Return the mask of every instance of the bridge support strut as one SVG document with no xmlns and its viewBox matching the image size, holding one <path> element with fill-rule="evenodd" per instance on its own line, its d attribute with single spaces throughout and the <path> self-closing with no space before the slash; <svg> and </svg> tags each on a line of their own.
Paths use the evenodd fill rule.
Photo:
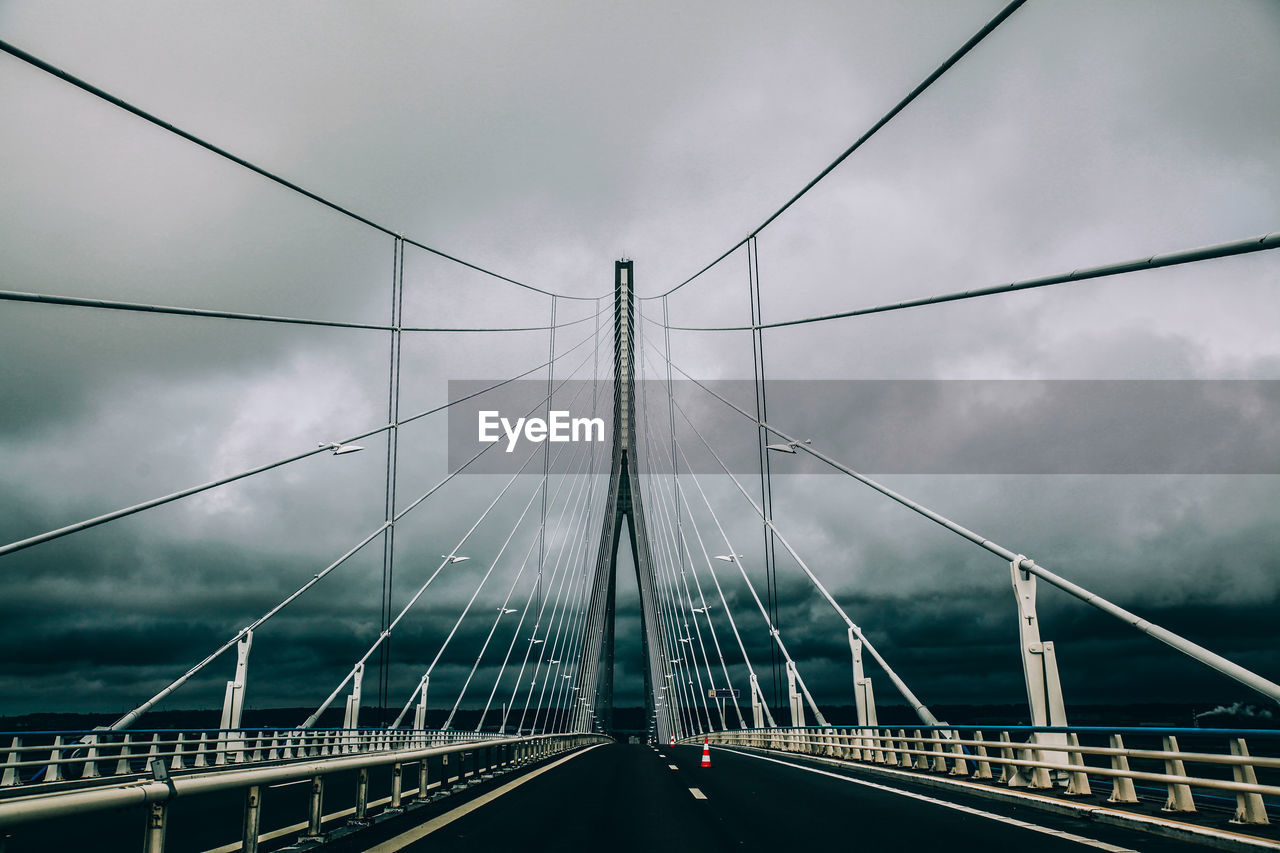
<svg viewBox="0 0 1280 853">
<path fill-rule="evenodd" d="M 857 721 L 860 727 L 876 727 L 878 722 L 872 683 L 870 678 L 866 676 L 863 663 L 862 652 L 863 642 L 856 637 L 854 629 L 850 626 L 848 633 L 852 662 L 852 674 L 854 687 Z"/>
<path fill-rule="evenodd" d="M 356 666 L 352 679 L 352 693 L 347 697 L 344 717 L 343 728 L 350 730 L 358 729 L 361 700 L 362 682 L 365 664 L 361 663 Z"/>
<path fill-rule="evenodd" d="M 787 683 L 792 727 L 801 728 L 805 727 L 804 699 L 797 689 L 797 671 L 794 661 L 787 660 L 786 667 Z"/>
<path fill-rule="evenodd" d="M 1018 608 L 1019 646 L 1024 672 L 1031 722 L 1034 727 L 1066 727 L 1068 723 L 1053 642 L 1041 641 L 1036 607 L 1036 576 L 1022 569 L 1020 564 L 1027 559 L 1020 555 L 1010 563 L 1012 583 Z M 1034 743 L 1065 747 L 1067 743 L 1066 734 L 1058 732 L 1036 732 L 1033 737 Z M 1038 759 L 1052 763 L 1068 764 L 1068 756 L 1065 750 L 1049 750 L 1035 749 Z M 1065 784 L 1065 773 L 1061 773 L 1061 781 Z M 1032 779 L 1031 785 L 1037 787 L 1036 780 Z M 1025 775 L 1020 769 L 1015 775 Z"/>
</svg>

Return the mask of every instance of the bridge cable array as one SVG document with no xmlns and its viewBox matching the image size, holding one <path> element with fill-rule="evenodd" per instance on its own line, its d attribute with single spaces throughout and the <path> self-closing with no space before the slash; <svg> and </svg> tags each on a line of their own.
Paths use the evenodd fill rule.
<svg viewBox="0 0 1280 853">
<path fill-rule="evenodd" d="M 746 236 L 696 273 L 666 291 L 644 299 L 653 299 L 666 297 L 686 286 L 723 261 L 754 238 L 826 177 L 909 105 L 1024 4 L 1027 0 L 1014 0 L 1000 10 L 996 15 L 857 139 L 804 186 Z"/>
<path fill-rule="evenodd" d="M 1013 563 L 1015 570 L 1034 575 L 1171 647 L 1261 693 L 1276 702 L 1280 702 L 1280 686 L 1273 682 L 1175 633 L 1139 617 L 1100 596 L 1046 569 L 1030 559 L 990 540 L 870 478 L 773 425 L 756 421 L 751 414 L 672 363 L 674 370 L 746 419 L 772 433 L 798 451 L 802 451 L 838 470 L 889 498 L 998 556 Z"/>
<path fill-rule="evenodd" d="M 521 379 L 549 366 L 550 362 L 543 362 L 520 373 L 444 404 L 416 413 L 393 424 L 389 423 L 334 442 L 322 443 L 319 447 L 220 478 L 72 524 L 38 534 L 0 546 L 0 557 L 33 546 L 168 503 L 263 473 L 322 453 L 336 451 L 361 440 L 381 434 L 446 410 Z M 589 334 L 557 358 L 562 358 L 593 339 Z"/>
<path fill-rule="evenodd" d="M 840 155 L 743 239 L 694 275 L 660 295 L 662 322 L 639 314 L 637 364 L 643 378 L 648 349 L 658 357 L 665 383 L 667 436 L 662 436 L 651 415 L 648 380 L 640 382 L 637 442 L 645 447 L 636 469 L 645 476 L 651 512 L 635 512 L 635 537 L 652 557 L 648 572 L 638 572 L 651 723 L 663 738 L 730 728 L 723 699 L 730 699 L 739 729 L 777 726 L 770 705 L 780 704 L 778 666 L 784 666 L 792 726 L 803 726 L 807 710 L 823 728 L 829 725 L 783 638 L 775 546 L 780 543 L 821 598 L 834 610 L 848 631 L 858 726 L 876 725 L 875 697 L 862 669 L 861 652 L 867 650 L 926 727 L 943 725 L 894 671 L 774 521 L 770 436 L 774 436 L 1009 562 L 1014 577 L 1039 578 L 1279 702 L 1279 685 L 1132 613 L 915 502 L 771 425 L 763 330 L 921 307 L 1280 248 L 1280 233 L 1004 284 L 801 318 L 764 322 L 761 300 L 758 236 L 999 26 L 1025 1 L 1012 1 Z M 393 688 L 391 638 L 447 567 L 469 559 L 458 554 L 522 478 L 532 476 L 539 449 L 533 449 L 403 606 L 395 608 L 396 525 L 490 451 L 489 443 L 405 507 L 398 506 L 400 428 L 546 369 L 546 394 L 524 413 L 544 412 L 549 421 L 555 396 L 592 362 L 592 415 L 599 411 L 598 386 L 619 376 L 599 373 L 601 318 L 623 325 L 613 300 L 554 293 L 487 270 L 413 240 L 208 142 L 0 40 L 0 50 L 394 240 L 389 322 L 381 324 L 302 318 L 0 290 L 0 301 L 245 321 L 389 332 L 387 423 L 352 437 L 0 546 L 0 557 L 253 476 L 387 433 L 383 523 L 172 682 L 106 728 L 124 730 L 237 644 L 245 657 L 253 633 L 380 537 L 383 545 L 378 635 L 297 731 L 313 729 L 349 685 L 343 729 L 359 729 L 364 669 L 379 655 L 379 707 L 384 713 Z M 389 728 L 400 729 L 416 702 L 413 730 L 425 729 L 430 681 L 494 575 L 523 531 L 530 540 L 443 723 L 452 728 L 473 682 L 487 680 L 481 668 L 526 574 L 527 595 L 473 731 L 481 733 L 504 684 L 510 682 L 497 733 L 576 732 L 598 728 L 603 646 L 613 638 L 613 606 L 596 570 L 609 546 L 596 444 L 568 460 L 551 488 L 565 447 L 554 452 L 547 441 L 541 449 L 541 475 Z M 400 418 L 403 333 L 511 333 L 547 331 L 547 361 L 441 406 Z M 505 327 L 405 327 L 405 251 L 409 246 L 550 299 L 548 324 Z M 685 372 L 672 360 L 671 331 L 751 331 L 755 415 Z M 745 247 L 751 324 L 743 326 L 674 325 L 667 298 Z M 673 393 L 677 372 L 754 424 L 760 479 L 758 503 Z M 679 438 L 685 426 L 761 520 L 764 591 L 758 591 Z M 731 562 L 764 623 L 773 679 L 772 703 L 766 695 L 750 654 L 761 656 L 763 636 L 734 619 L 735 598 L 716 562 Z M 594 330 L 563 351 L 557 353 L 557 330 L 595 321 Z M 560 299 L 594 302 L 594 313 L 561 322 Z M 738 700 L 731 666 L 745 671 L 751 699 L 751 724 Z M 699 517 L 703 510 L 729 553 L 712 556 Z M 589 344 L 594 346 L 557 383 L 556 364 Z M 718 605 L 742 659 L 737 661 L 711 613 Z M 645 323 L 662 330 L 661 347 L 648 337 Z M 709 601 L 700 575 L 705 570 L 716 595 Z M 702 560 L 696 560 L 686 530 L 692 529 Z M 691 501 L 682 479 L 693 484 L 701 502 Z M 585 389 L 584 381 L 566 405 L 576 406 Z M 669 462 L 669 477 L 657 468 Z"/>
<path fill-rule="evenodd" d="M 238 632 L 230 639 L 141 705 L 116 720 L 109 728 L 113 730 L 127 728 L 142 715 L 166 698 L 224 653 L 233 647 L 252 631 L 264 624 L 383 534 L 391 529 L 425 501 L 460 475 L 495 445 L 487 444 L 433 486 L 364 537 L 359 542 L 266 612 Z M 420 418 L 430 413 L 444 410 L 499 386 L 495 385 L 402 421 L 401 425 Z M 589 335 L 557 357 L 563 359 L 593 339 Z M 520 375 L 526 375 L 546 365 L 540 365 Z M 76 531 L 64 528 L 68 532 Z"/>
<path fill-rule="evenodd" d="M 930 296 L 802 318 L 765 323 L 754 318 L 750 325 L 711 326 L 692 326 L 670 325 L 672 331 L 759 331 L 902 310 L 1107 277 L 1145 270 L 1162 268 L 1271 250 L 1280 248 L 1280 231 L 1264 235 L 1192 249 L 1153 255 L 1131 260 L 1078 269 L 1063 273 L 991 286 Z M 648 317 L 649 322 L 661 326 L 665 324 Z"/>
<path fill-rule="evenodd" d="M 443 259 L 512 285 L 548 296 L 591 302 L 595 298 L 555 293 L 497 273 L 402 235 L 391 228 L 378 223 L 231 152 L 174 125 L 6 41 L 0 40 L 0 50 L 175 135 L 357 222 Z"/>
</svg>

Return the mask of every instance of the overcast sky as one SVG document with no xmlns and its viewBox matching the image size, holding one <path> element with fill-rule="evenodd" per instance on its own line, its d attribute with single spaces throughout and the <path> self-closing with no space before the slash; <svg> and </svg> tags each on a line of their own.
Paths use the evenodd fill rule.
<svg viewBox="0 0 1280 853">
<path fill-rule="evenodd" d="M 9 1 L 0 6 L 0 38 L 404 235 L 537 287 L 590 298 L 610 291 L 615 258 L 632 257 L 641 296 L 667 291 L 745 236 L 999 10 L 995 2 L 807 3 L 113 3 Z M 1035 276 L 1280 231 L 1280 6 L 1270 2 L 1030 2 L 758 238 L 763 315 L 773 321 Z M 0 539 L 7 543 L 385 424 L 388 338 L 383 332 L 284 326 L 0 302 Z M 392 280 L 392 241 L 11 57 L 0 54 L 0 289 L 385 324 Z M 317 458 L 0 559 L 0 714 L 45 710 L 123 711 L 142 701 L 382 523 L 385 449 L 379 436 L 360 454 Z M 1043 290 L 767 332 L 768 376 L 780 379 L 1280 379 L 1280 256 L 1269 252 Z M 972 529 L 1275 680 L 1280 678 L 1280 480 L 1274 475 L 1194 475 L 1153 471 L 1141 475 L 883 474 L 887 483 Z M 926 703 L 1016 702 L 1024 698 L 1007 565 L 844 477 L 784 475 L 790 459 L 775 459 L 777 524 Z M 373 545 L 258 633 L 250 666 L 249 705 L 317 705 L 377 635 L 382 548 Z M 1042 585 L 1042 633 L 1056 643 L 1068 704 L 1155 700 L 1229 704 L 1261 697 Z M 404 703 L 538 483 L 523 477 L 467 545 L 474 561 L 448 570 L 395 634 L 390 704 Z M 411 249 L 404 264 L 406 325 L 542 325 L 550 300 Z M 546 360 L 546 332 L 493 335 L 405 335 L 401 413 L 445 403 L 448 379 L 503 379 Z M 780 629 L 820 703 L 851 703 L 842 625 L 790 561 L 779 558 Z M 506 480 L 462 476 L 398 527 L 395 596 L 398 609 L 459 540 Z M 432 678 L 432 706 L 451 705 L 533 538 L 522 526 Z M 668 299 L 672 323 L 698 326 L 748 322 L 747 259 L 739 252 Z M 850 423 L 895 428 L 837 395 L 770 416 L 857 468 Z M 745 333 L 672 332 L 672 360 L 698 378 L 751 378 L 751 346 Z M 403 429 L 398 484 L 401 507 L 446 475 L 442 415 Z M 760 577 L 761 528 L 727 478 L 704 477 L 707 494 L 754 578 Z M 631 580 L 620 591 L 618 703 L 640 704 L 638 603 Z M 768 661 L 767 638 L 743 584 L 717 567 L 755 662 Z M 165 707 L 216 707 L 233 664 L 228 657 L 174 696 Z M 465 703 L 484 702 L 514 625 L 504 620 Z M 1275 471 L 1275 424 L 1254 418 L 1262 459 L 1258 471 Z M 746 688 L 726 620 L 715 626 L 738 687 Z M 727 448 L 755 441 L 745 421 L 714 436 Z M 726 549 L 703 506 L 694 515 L 713 554 Z M 559 320 L 590 316 L 594 302 L 560 301 Z M 560 331 L 558 351 L 589 335 L 589 321 Z M 552 546 L 582 534 L 552 514 Z M 642 483 L 654 513 L 670 481 Z M 530 589 L 528 569 L 514 587 L 520 609 Z M 1017 453 L 1034 453 L 1035 435 L 1020 435 Z M 1158 437 L 1129 435 L 1135 453 Z M 881 699 L 897 698 L 874 671 Z"/>
</svg>

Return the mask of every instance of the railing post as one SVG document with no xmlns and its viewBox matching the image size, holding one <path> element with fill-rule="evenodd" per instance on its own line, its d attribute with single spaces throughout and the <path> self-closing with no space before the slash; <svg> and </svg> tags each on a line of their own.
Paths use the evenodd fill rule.
<svg viewBox="0 0 1280 853">
<path fill-rule="evenodd" d="M 256 785 L 250 787 L 246 794 L 242 838 L 242 853 L 257 853 L 258 849 L 261 820 L 261 787 Z"/>
<path fill-rule="evenodd" d="M 911 769 L 913 759 L 907 751 L 908 747 L 906 736 L 905 729 L 899 729 L 897 736 L 897 749 L 895 753 L 895 764 L 905 769 Z"/>
<path fill-rule="evenodd" d="M 935 729 L 931 733 L 930 737 L 933 741 L 930 748 L 934 755 L 932 762 L 932 770 L 936 772 L 946 773 L 948 769 L 946 758 L 945 748 L 941 742 L 944 738 L 944 733 L 940 730 Z"/>
<path fill-rule="evenodd" d="M 982 731 L 975 731 L 973 736 L 976 743 L 974 749 L 976 756 L 976 768 L 973 779 L 986 780 L 993 778 L 990 762 L 987 760 L 988 756 L 986 748 L 982 742 L 986 740 Z"/>
<path fill-rule="evenodd" d="M 14 736 L 6 758 L 3 774 L 0 778 L 0 787 L 9 787 L 16 786 L 21 784 L 20 774 L 17 766 L 22 748 L 22 738 Z"/>
<path fill-rule="evenodd" d="M 1069 764 L 1083 769 L 1069 771 L 1069 783 L 1066 792 L 1067 796 L 1084 796 L 1092 794 L 1086 771 L 1082 768 L 1086 766 L 1082 754 L 1079 750 L 1078 735 L 1073 732 L 1067 734 L 1068 754 L 1068 760 Z"/>
<path fill-rule="evenodd" d="M 392 765 L 392 783 L 391 798 L 389 808 L 399 810 L 402 808 L 403 786 L 403 767 L 401 763 L 397 762 Z"/>
<path fill-rule="evenodd" d="M 929 758 L 926 754 L 926 748 L 920 728 L 914 731 L 915 750 L 919 753 L 916 757 L 915 765 L 915 769 L 920 770 L 927 771 L 930 766 Z"/>
<path fill-rule="evenodd" d="M 366 825 L 368 822 L 367 818 L 368 804 L 368 768 L 361 768 L 357 771 L 355 805 L 355 811 L 352 819 L 347 822 L 352 825 Z"/>
<path fill-rule="evenodd" d="M 1170 782 L 1168 786 L 1168 796 L 1163 810 L 1174 812 L 1196 812 L 1193 796 L 1188 784 Z M 1164 762 L 1166 774 L 1185 778 L 1186 774 L 1183 759 L 1179 758 L 1166 758 Z M 1166 753 L 1177 753 L 1179 749 L 1176 737 L 1170 735 L 1163 738 L 1163 748 Z"/>
<path fill-rule="evenodd" d="M 163 801 L 156 801 L 149 804 L 143 847 L 143 853 L 163 853 L 165 840 L 167 808 L 167 803 Z"/>
<path fill-rule="evenodd" d="M 207 766 L 207 751 L 206 734 L 202 732 L 195 746 L 195 757 L 192 766 L 195 768 L 203 768 Z"/>
<path fill-rule="evenodd" d="M 1264 825 L 1269 823 L 1263 798 L 1259 793 L 1237 792 L 1237 810 L 1232 822 L 1237 823 Z M 1254 767 L 1250 764 L 1233 764 L 1233 777 L 1236 782 L 1254 785 L 1258 784 Z M 1249 753 L 1244 738 L 1233 738 L 1229 744 L 1232 756 L 1242 756 L 1247 757 Z"/>
<path fill-rule="evenodd" d="M 1016 759 L 1009 731 L 1002 731 L 999 737 L 1001 758 L 1005 760 L 1001 761 L 1001 773 L 999 781 L 1005 783 L 1010 787 L 1023 787 L 1027 784 L 1023 774 L 1019 772 L 1019 768 L 1007 762 Z"/>
<path fill-rule="evenodd" d="M 303 839 L 322 840 L 326 837 L 322 830 L 324 782 L 323 776 L 312 776 L 309 803 L 307 832 Z"/>
<path fill-rule="evenodd" d="M 61 735 L 55 737 L 54 745 L 51 751 L 51 761 L 42 780 L 44 782 L 58 782 L 63 780 L 62 767 L 61 762 L 63 741 Z"/>
<path fill-rule="evenodd" d="M 1054 783 L 1049 771 L 1041 765 L 1047 759 L 1040 747 L 1039 749 L 1041 733 L 1033 731 L 1028 740 L 1028 748 L 1024 753 L 1024 758 L 1036 763 L 1029 770 L 1030 780 L 1030 787 L 1038 789 L 1051 789 Z"/>
<path fill-rule="evenodd" d="M 161 734 L 157 733 L 152 736 L 145 762 L 144 767 L 148 768 L 152 766 L 153 762 L 159 758 L 160 749 L 159 748 Z"/>
<path fill-rule="evenodd" d="M 1132 803 L 1138 802 L 1133 781 L 1128 775 L 1113 776 L 1113 790 L 1111 795 L 1108 799 L 1109 802 Z M 1121 771 L 1127 774 L 1130 769 L 1127 755 L 1121 752 L 1111 756 L 1111 766 L 1113 770 Z M 1121 734 L 1112 734 L 1109 739 L 1109 744 L 1112 749 L 1119 750 L 1125 750 Z"/>
<path fill-rule="evenodd" d="M 81 766 L 80 779 L 98 778 L 100 775 L 97 764 L 98 754 L 98 735 L 89 735 L 81 741 L 87 746 L 85 763 Z"/>
<path fill-rule="evenodd" d="M 420 760 L 419 767 L 418 793 L 417 796 L 419 800 L 424 800 L 428 798 L 429 772 L 429 758 L 425 756 Z"/>
<path fill-rule="evenodd" d="M 185 741 L 184 733 L 179 732 L 173 746 L 173 754 L 170 760 L 170 769 L 175 770 L 184 769 L 185 765 L 184 745 Z M 91 749 L 91 757 L 96 757 L 96 747 Z M 96 744 L 96 737 L 92 739 Z M 93 774 L 96 775 L 96 767 Z"/>
<path fill-rule="evenodd" d="M 123 739 L 115 770 L 113 775 L 125 775 L 131 772 L 130 763 L 130 745 L 132 741 L 131 735 L 126 734 Z"/>
<path fill-rule="evenodd" d="M 959 732 L 953 730 L 951 733 L 952 738 L 951 751 L 956 756 L 953 760 L 953 765 L 949 775 L 968 776 L 967 763 L 965 756 L 964 746 L 960 743 L 960 736 Z"/>
</svg>

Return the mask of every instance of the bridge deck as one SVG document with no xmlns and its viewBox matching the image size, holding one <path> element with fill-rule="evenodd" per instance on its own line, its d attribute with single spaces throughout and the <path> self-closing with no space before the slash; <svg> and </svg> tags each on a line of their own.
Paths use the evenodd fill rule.
<svg viewBox="0 0 1280 853">
<path fill-rule="evenodd" d="M 951 782 L 941 791 L 934 775 L 894 772 L 786 753 L 712 746 L 712 767 L 702 768 L 700 746 L 655 747 L 611 743 L 559 755 L 464 785 L 457 777 L 476 765 L 463 759 L 429 765 L 431 802 L 419 802 L 416 789 L 406 786 L 407 813 L 383 816 L 391 781 L 387 772 L 370 773 L 369 803 L 373 826 L 358 831 L 347 825 L 354 809 L 355 772 L 343 771 L 326 776 L 323 831 L 331 835 L 327 844 L 298 843 L 308 795 L 305 780 L 265 786 L 260 850 L 378 851 L 419 850 L 730 850 L 784 850 L 801 843 L 878 850 L 931 849 L 974 850 L 1008 842 L 1037 850 L 1164 851 L 1202 849 L 1208 842 L 1222 849 L 1280 849 L 1275 827 L 1229 825 L 1230 811 L 1187 817 L 1219 835 L 1189 842 L 1043 809 L 1028 802 L 994 800 L 977 787 Z M 94 813 L 92 821 L 62 818 L 13 827 L 3 853 L 44 850 L 138 851 L 146 815 L 140 806 Z M 165 849 L 174 853 L 234 853 L 239 847 L 244 791 L 232 789 L 175 798 Z M 1176 831 L 1181 823 L 1159 813 L 1159 798 L 1132 808 Z M 1102 793 L 1090 804 L 1106 807 Z M 407 779 L 416 779 L 416 765 L 409 768 Z"/>
<path fill-rule="evenodd" d="M 941 798 L 937 792 L 909 786 L 898 792 L 835 773 L 807 770 L 801 761 L 783 755 L 782 763 L 716 748 L 710 769 L 700 767 L 701 749 L 687 746 L 653 748 L 645 746 L 607 745 L 582 752 L 478 809 L 449 811 L 417 829 L 395 824 L 376 828 L 348 850 L 407 851 L 547 850 L 724 851 L 785 850 L 803 844 L 820 848 L 897 851 L 915 849 L 986 850 L 997 844 L 1041 851 L 1189 851 L 1202 846 L 1030 809 L 1013 807 L 974 796 Z"/>
</svg>

